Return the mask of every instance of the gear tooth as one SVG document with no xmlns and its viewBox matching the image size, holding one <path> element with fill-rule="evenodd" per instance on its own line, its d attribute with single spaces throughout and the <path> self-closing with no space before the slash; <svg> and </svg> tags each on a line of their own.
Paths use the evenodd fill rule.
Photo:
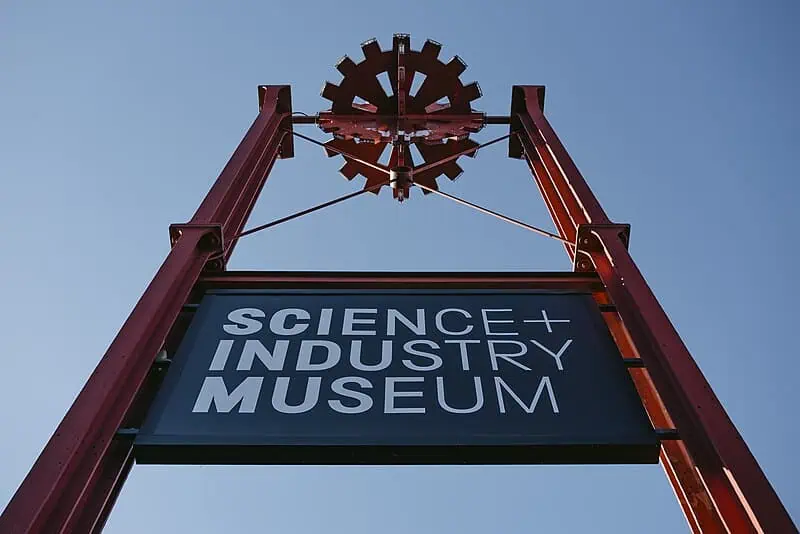
<svg viewBox="0 0 800 534">
<path fill-rule="evenodd" d="M 367 179 L 365 185 L 365 189 L 376 186 L 379 184 L 384 182 L 383 176 L 372 172 L 371 173 L 372 169 L 370 169 L 370 172 L 365 172 L 364 174 Z"/>
<path fill-rule="evenodd" d="M 467 68 L 467 64 L 458 56 L 454 56 L 447 64 L 446 66 L 449 70 L 453 71 L 455 76 L 458 76 L 464 72 Z"/>
<path fill-rule="evenodd" d="M 355 73 L 356 67 L 356 63 L 346 55 L 339 60 L 335 66 L 340 73 L 345 76 Z"/>
<path fill-rule="evenodd" d="M 393 37 L 393 50 L 397 50 L 401 43 L 405 44 L 405 52 L 407 53 L 410 49 L 410 34 L 400 33 L 396 33 Z"/>
<path fill-rule="evenodd" d="M 442 170 L 445 175 L 451 180 L 455 180 L 463 173 L 463 169 L 454 161 L 444 165 Z"/>
<path fill-rule="evenodd" d="M 476 82 L 472 82 L 463 88 L 461 96 L 461 100 L 468 102 L 471 102 L 481 97 L 482 96 L 482 92 L 478 83 Z"/>
<path fill-rule="evenodd" d="M 420 53 L 427 58 L 433 59 L 437 59 L 439 54 L 441 51 L 442 45 L 439 43 L 430 39 L 427 39 L 424 44 L 422 48 Z"/>
<path fill-rule="evenodd" d="M 478 143 L 470 139 L 467 139 L 460 142 L 461 146 L 459 147 L 459 151 L 464 150 L 471 149 L 480 145 Z M 465 155 L 468 157 L 474 158 L 477 154 L 479 150 L 474 150 Z"/>
<path fill-rule="evenodd" d="M 333 157 L 341 154 L 335 150 L 345 151 L 350 151 L 353 144 L 352 140 L 345 139 L 344 137 L 339 136 L 324 143 L 324 148 L 328 157 Z"/>
<path fill-rule="evenodd" d="M 348 161 L 339 169 L 339 173 L 348 180 L 352 180 L 359 174 L 358 167 L 353 161 Z"/>
<path fill-rule="evenodd" d="M 339 86 L 330 82 L 326 81 L 320 93 L 322 97 L 333 102 L 335 101 L 339 90 Z"/>
<path fill-rule="evenodd" d="M 438 184 L 434 176 L 428 176 L 415 180 L 420 184 L 434 190 L 439 190 Z M 431 192 L 421 188 L 425 196 Z"/>
<path fill-rule="evenodd" d="M 342 142 L 335 138 L 327 141 L 322 145 L 329 158 L 333 156 L 338 155 L 338 152 L 333 152 L 333 148 L 340 148 L 338 145 Z"/>
<path fill-rule="evenodd" d="M 368 59 L 382 53 L 380 46 L 377 39 L 373 38 L 361 44 L 361 48 L 365 58 Z"/>
</svg>

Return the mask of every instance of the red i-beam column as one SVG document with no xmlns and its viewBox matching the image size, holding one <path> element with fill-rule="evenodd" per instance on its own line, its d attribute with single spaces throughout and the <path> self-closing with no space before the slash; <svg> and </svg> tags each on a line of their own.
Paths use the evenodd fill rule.
<svg viewBox="0 0 800 534">
<path fill-rule="evenodd" d="M 286 133 L 291 127 L 291 96 L 289 86 L 263 86 L 259 88 L 260 113 L 189 223 L 172 227 L 173 248 L 8 505 L 0 517 L 0 532 L 4 534 L 95 532 L 101 528 L 132 463 L 132 439 L 118 435 L 118 430 L 132 410 L 155 359 L 201 272 L 208 267 L 222 268 L 233 247 L 222 248 L 242 228 L 276 159 L 292 157 L 292 137 Z"/>
<path fill-rule="evenodd" d="M 659 421 L 671 420 L 679 432 L 680 442 L 662 441 L 662 461 L 691 527 L 695 532 L 746 532 L 791 533 L 797 530 L 783 505 L 650 289 L 628 252 L 626 226 L 612 224 L 543 114 L 544 86 L 515 86 L 512 99 L 512 128 L 517 134 L 510 144 L 509 156 L 526 158 L 557 227 L 564 238 L 576 238 L 577 253 L 571 252 L 578 270 L 593 269 L 597 271 L 636 351 L 645 363 L 647 380 L 637 379 L 637 387 L 652 418 Z M 655 413 L 661 405 L 666 413 Z"/>
</svg>

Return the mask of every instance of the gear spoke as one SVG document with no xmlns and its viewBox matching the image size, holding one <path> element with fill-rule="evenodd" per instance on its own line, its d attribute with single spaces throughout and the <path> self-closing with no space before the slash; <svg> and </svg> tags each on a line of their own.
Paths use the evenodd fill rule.
<svg viewBox="0 0 800 534">
<path fill-rule="evenodd" d="M 341 155 L 355 163 L 372 169 L 387 174 L 389 173 L 389 169 L 379 164 L 363 160 L 358 157 L 343 150 L 319 141 L 294 131 L 290 132 L 297 137 L 318 145 L 326 149 L 326 151 L 333 152 Z M 377 162 L 377 156 L 375 160 Z"/>
</svg>

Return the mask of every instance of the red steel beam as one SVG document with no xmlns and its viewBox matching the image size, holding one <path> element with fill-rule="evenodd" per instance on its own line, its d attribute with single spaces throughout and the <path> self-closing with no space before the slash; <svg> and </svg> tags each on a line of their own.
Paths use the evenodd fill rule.
<svg viewBox="0 0 800 534">
<path fill-rule="evenodd" d="M 694 468 L 694 464 L 684 444 L 679 440 L 664 440 L 661 444 L 660 460 L 693 533 L 726 533 L 727 531 L 710 497 L 706 491 L 702 479 Z M 659 428 L 674 428 L 674 423 L 670 417 L 646 369 L 635 368 L 630 370 L 631 377 L 654 427 Z M 640 358 L 615 308 L 614 311 L 603 313 L 604 318 L 623 358 Z M 602 297 L 609 298 L 604 291 Z"/>
<path fill-rule="evenodd" d="M 323 123 L 332 121 L 356 123 L 371 122 L 395 122 L 406 120 L 418 122 L 428 120 L 432 122 L 457 122 L 479 120 L 486 125 L 508 125 L 512 119 L 508 116 L 498 116 L 486 115 L 482 113 L 460 114 L 435 113 L 425 114 L 384 115 L 376 114 L 338 114 L 326 112 L 319 115 L 294 115 L 291 122 L 298 125 Z"/>
<path fill-rule="evenodd" d="M 530 154 L 529 166 L 536 168 L 538 162 L 544 174 L 539 179 L 554 195 L 552 202 L 554 206 L 559 206 L 558 215 L 562 224 L 574 240 L 576 238 L 578 227 L 596 219 L 606 219 L 604 212 L 588 214 L 568 186 L 564 175 L 549 149 L 548 145 L 528 115 L 519 114 L 520 127 L 520 138 L 526 154 Z"/>
<path fill-rule="evenodd" d="M 603 291 L 602 283 L 595 273 L 547 272 L 530 273 L 508 272 L 493 273 L 489 272 L 315 272 L 290 272 L 235 271 L 205 274 L 198 281 L 197 288 L 203 291 L 211 289 L 259 289 L 282 288 L 305 289 L 325 288 L 350 289 L 423 289 L 427 288 L 478 289 L 495 289 L 556 290 L 593 293 Z"/>
<path fill-rule="evenodd" d="M 784 528 L 770 528 L 775 522 L 774 510 L 770 510 L 769 516 L 757 516 L 748 502 L 741 498 L 736 486 L 737 482 L 728 475 L 734 468 L 740 473 L 742 467 L 735 457 L 726 461 L 721 450 L 725 440 L 738 439 L 746 449 L 742 436 L 715 436 L 713 432 L 727 415 L 703 377 L 702 384 L 696 379 L 700 371 L 675 332 L 664 331 L 662 326 L 644 318 L 643 313 L 650 304 L 643 297 L 641 283 L 643 279 L 629 268 L 633 263 L 618 236 L 605 233 L 600 246 L 614 249 L 613 256 L 607 257 L 601 250 L 592 251 L 592 260 L 636 347 L 645 363 L 647 371 L 677 428 L 682 441 L 690 452 L 693 465 L 702 478 L 704 485 L 722 520 L 730 532 L 793 532 Z M 749 487 L 747 492 L 751 497 L 762 498 L 752 494 L 758 483 L 756 479 L 744 477 L 739 484 Z M 680 486 L 675 492 L 686 492 L 684 480 L 679 478 Z M 768 482 L 763 478 L 779 505 L 783 507 Z M 682 373 L 674 373 L 675 364 L 682 368 Z M 696 388 L 707 388 L 707 395 Z M 691 372 L 689 364 L 697 369 L 696 373 Z M 760 470 L 753 457 L 755 468 Z"/>
<path fill-rule="evenodd" d="M 289 86 L 262 86 L 260 98 L 262 105 L 258 116 L 190 222 L 180 227 L 180 234 L 167 257 L 37 460 L 0 517 L 0 530 L 3 534 L 88 532 L 100 528 L 130 465 L 130 448 L 115 436 L 130 410 L 151 369 L 155 358 L 209 258 L 218 253 L 223 243 L 240 231 L 273 163 L 281 152 L 285 158 L 291 156 L 291 138 L 286 139 L 286 130 L 291 128 L 291 96 Z M 222 228 L 222 244 L 214 234 L 212 227 Z"/>
<path fill-rule="evenodd" d="M 588 252 L 637 352 L 646 365 L 646 375 L 652 386 L 643 379 L 634 380 L 646 391 L 643 398 L 652 418 L 668 416 L 675 424 L 681 439 L 679 448 L 662 442 L 662 461 L 691 527 L 698 532 L 719 532 L 721 523 L 728 532 L 798 532 L 777 495 L 685 346 L 630 256 L 618 229 L 594 225 L 608 225 L 610 221 L 542 112 L 544 88 L 539 86 L 515 86 L 512 102 L 512 129 L 518 132 L 519 141 L 510 143 L 509 156 L 525 157 L 539 180 L 556 191 L 558 198 L 546 198 L 552 217 L 561 222 L 559 229 L 575 224 L 587 224 L 591 232 L 584 243 L 575 243 Z M 659 414 L 653 403 L 657 400 L 666 408 L 666 414 Z M 714 514 L 710 513 L 708 502 L 713 504 Z M 545 164 L 538 167 L 537 158 Z"/>
<path fill-rule="evenodd" d="M 114 437 L 109 448 L 103 456 L 102 462 L 95 471 L 80 500 L 74 507 L 76 512 L 71 515 L 69 520 L 62 528 L 62 532 L 89 533 L 100 533 L 103 528 L 119 493 L 133 465 L 133 436 Z M 61 506 L 71 506 L 71 503 L 61 501 Z"/>
<path fill-rule="evenodd" d="M 541 177 L 548 176 L 547 171 L 539 158 L 535 154 L 535 150 L 531 144 L 526 143 L 526 154 L 528 154 L 527 160 L 534 177 L 535 182 L 544 200 L 558 233 L 564 238 L 572 243 L 576 243 L 577 233 L 577 228 L 571 220 L 564 204 L 560 201 L 551 180 L 542 179 Z M 574 260 L 575 253 L 575 249 L 565 244 L 565 249 L 571 260 Z"/>
</svg>

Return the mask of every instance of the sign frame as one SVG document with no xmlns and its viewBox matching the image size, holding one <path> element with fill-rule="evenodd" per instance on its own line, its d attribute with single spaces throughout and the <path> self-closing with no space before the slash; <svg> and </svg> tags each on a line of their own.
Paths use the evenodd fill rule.
<svg viewBox="0 0 800 534">
<path fill-rule="evenodd" d="M 216 444 L 188 443 L 179 445 L 165 443 L 151 437 L 145 424 L 137 440 L 134 452 L 138 463 L 181 464 L 269 464 L 382 465 L 411 464 L 415 465 L 444 464 L 630 464 L 658 462 L 659 444 L 655 431 L 647 442 L 630 445 L 596 443 L 589 445 L 504 444 L 488 445 L 307 445 L 289 444 L 264 446 L 245 443 Z M 220 294 L 261 291 L 300 294 L 313 294 L 319 290 L 335 293 L 351 291 L 373 293 L 397 292 L 407 290 L 442 293 L 460 292 L 586 294 L 593 295 L 600 313 L 614 308 L 602 304 L 604 292 L 602 284 L 594 273 L 429 273 L 394 273 L 244 272 L 217 273 L 202 277 L 196 286 L 194 300 L 199 302 L 206 293 Z M 626 384 L 640 404 L 641 400 L 629 376 Z M 616 350 L 620 349 L 609 328 L 604 324 L 607 334 Z M 183 332 L 173 336 L 173 347 L 177 338 L 183 338 Z M 623 372 L 626 366 L 620 357 L 619 367 Z M 645 409 L 641 405 L 641 411 L 646 419 Z"/>
</svg>

